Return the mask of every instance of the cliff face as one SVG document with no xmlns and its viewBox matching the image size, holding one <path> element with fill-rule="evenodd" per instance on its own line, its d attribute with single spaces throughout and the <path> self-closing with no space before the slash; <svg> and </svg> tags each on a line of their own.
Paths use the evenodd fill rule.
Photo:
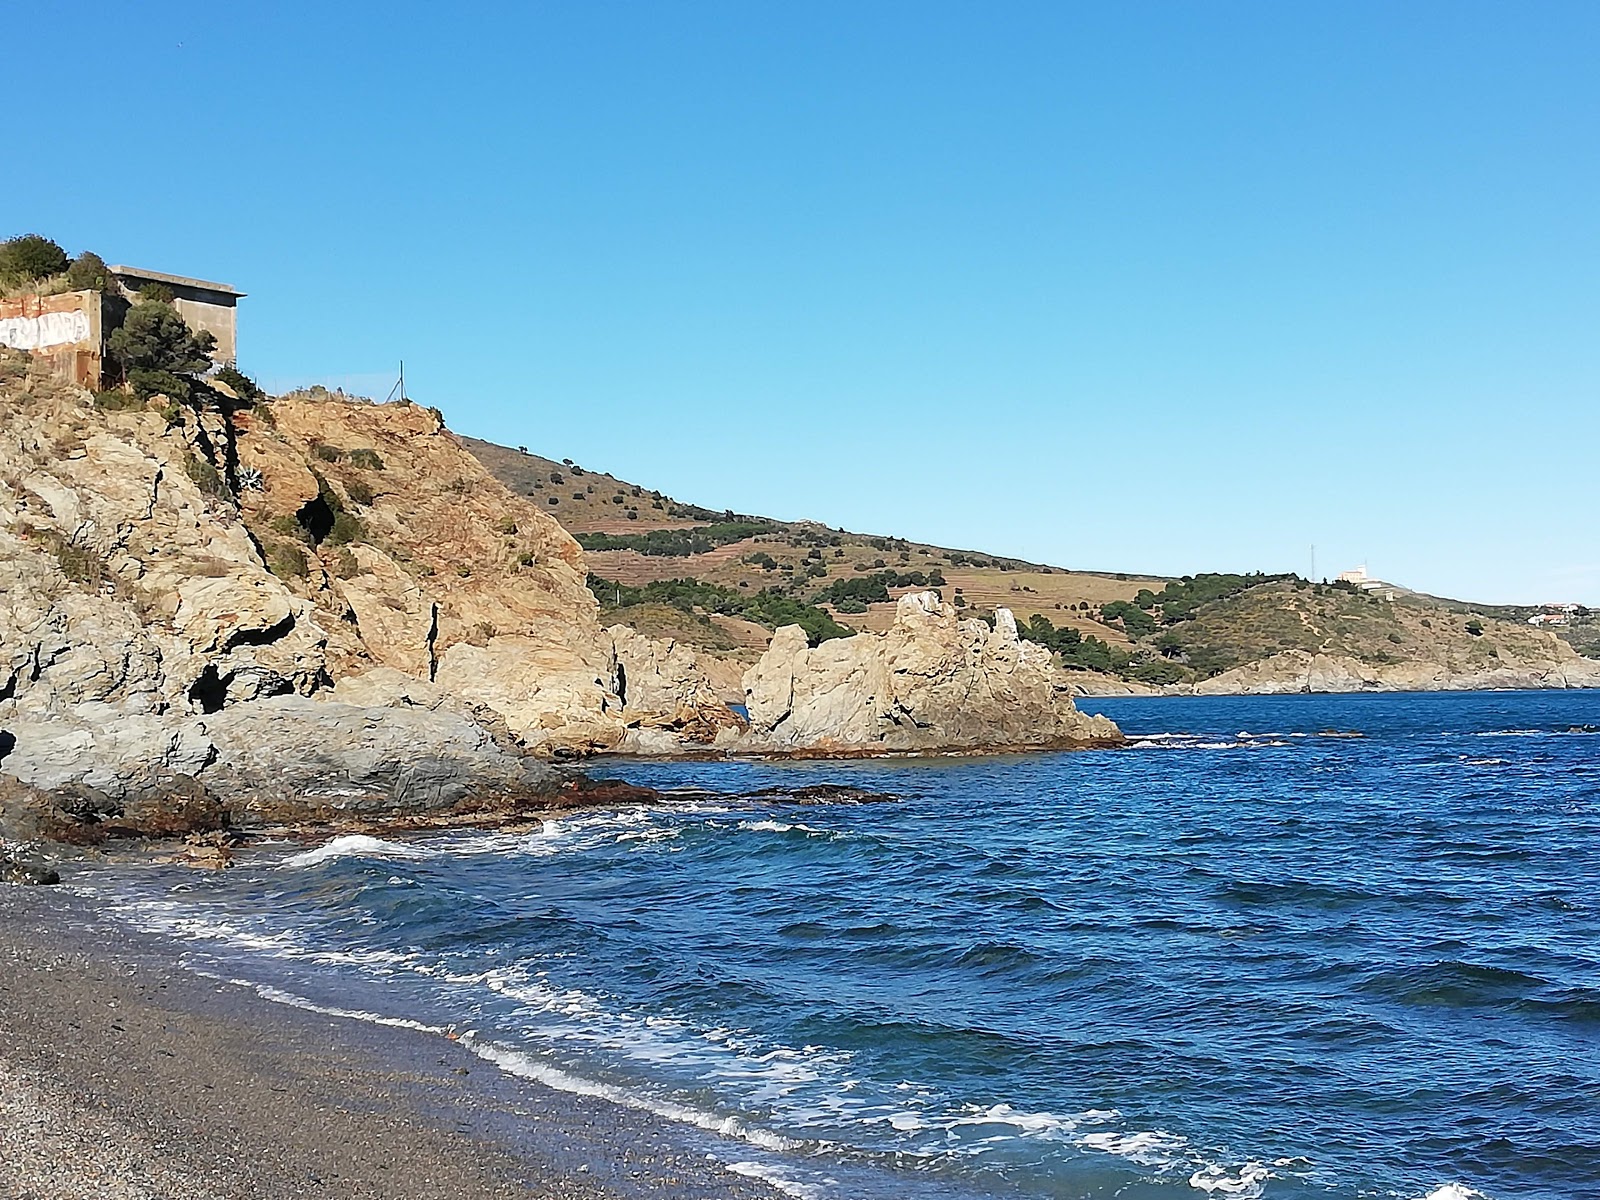
<svg viewBox="0 0 1600 1200">
<path fill-rule="evenodd" d="M 1044 647 L 1019 640 L 1011 612 L 999 608 L 993 629 L 981 620 L 962 620 L 931 591 L 901 597 L 893 624 L 885 634 L 860 634 L 809 648 L 799 627 L 780 628 L 765 655 L 744 677 L 751 728 L 745 745 L 751 749 L 892 752 L 1000 747 L 1036 747 L 1117 743 L 1123 739 L 1109 719 L 1079 713 L 1071 701 L 1072 683 Z"/>
<path fill-rule="evenodd" d="M 1282 653 L 1229 671 L 1182 690 L 1190 694 L 1276 694 L 1301 692 L 1426 691 L 1600 687 L 1600 662 L 1581 657 L 1565 643 L 1544 633 L 1533 656 L 1513 655 L 1501 649 L 1490 661 L 1416 661 L 1387 664 L 1367 664 L 1351 657 L 1295 651 Z"/>
<path fill-rule="evenodd" d="M 528 754 L 557 759 L 623 746 L 641 730 L 664 729 L 709 741 L 736 723 L 685 652 L 601 629 L 576 543 L 549 517 L 494 483 L 430 411 L 410 404 L 372 405 L 323 396 L 289 398 L 235 417 L 142 405 L 106 412 L 87 393 L 35 376 L 12 355 L 0 369 L 0 771 L 25 791 L 72 799 L 89 823 L 113 825 L 154 798 L 197 782 L 240 816 L 282 808 L 286 793 L 323 791 L 322 808 L 423 810 L 459 804 L 469 793 L 534 794 L 554 781 Z M 634 688 L 631 706 L 621 695 L 624 675 Z"/>
</svg>

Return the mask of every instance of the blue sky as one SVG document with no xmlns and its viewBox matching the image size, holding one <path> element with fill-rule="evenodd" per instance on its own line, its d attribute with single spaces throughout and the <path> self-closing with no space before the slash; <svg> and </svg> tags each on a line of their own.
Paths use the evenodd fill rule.
<svg viewBox="0 0 1600 1200">
<path fill-rule="evenodd" d="M 320 380 L 382 393 L 400 357 L 414 398 L 443 408 L 454 429 L 564 457 L 703 503 L 1007 553 L 1074 567 L 1169 573 L 1262 569 L 1332 572 L 1356 564 L 1421 589 L 1488 601 L 1600 600 L 1600 70 L 1600 7 L 1592 3 L 742 3 L 374 5 L 31 4 L 8 15 L 8 43 L 56 49 L 13 59 L 0 233 L 38 231 L 121 262 L 224 280 L 242 287 L 241 366 L 270 383 Z"/>
</svg>

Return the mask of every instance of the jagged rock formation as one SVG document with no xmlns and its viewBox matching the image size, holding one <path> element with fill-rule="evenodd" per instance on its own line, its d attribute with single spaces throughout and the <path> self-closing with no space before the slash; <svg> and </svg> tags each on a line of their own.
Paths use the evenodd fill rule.
<svg viewBox="0 0 1600 1200">
<path fill-rule="evenodd" d="M 651 729 L 710 741 L 735 722 L 685 652 L 600 628 L 578 546 L 551 518 L 491 480 L 430 409 L 299 395 L 232 418 L 153 403 L 107 412 L 86 393 L 21 370 L 11 355 L 0 370 L 0 772 L 25 790 L 70 800 L 88 823 L 153 829 L 150 806 L 204 794 L 189 826 L 317 809 L 431 811 L 487 795 L 525 795 L 555 785 L 553 773 L 527 757 L 560 758 L 620 747 Z"/>
<path fill-rule="evenodd" d="M 1600 663 L 1580 656 L 1566 643 L 1548 634 L 1548 657 L 1523 661 L 1502 654 L 1493 666 L 1424 661 L 1369 665 L 1351 657 L 1290 651 L 1239 667 L 1180 690 L 1194 694 L 1274 694 L 1308 692 L 1404 691 L 1575 688 L 1600 687 Z"/>
<path fill-rule="evenodd" d="M 1020 640 L 1010 611 L 998 608 L 993 629 L 980 620 L 962 620 L 931 591 L 902 596 L 889 632 L 832 640 L 811 649 L 799 627 L 780 628 L 765 655 L 743 678 L 751 727 L 744 745 L 751 749 L 890 753 L 948 749 L 1079 745 L 1121 742 L 1120 732 L 1108 718 L 1080 714 L 1072 703 L 1072 684 L 1046 648 Z"/>
</svg>

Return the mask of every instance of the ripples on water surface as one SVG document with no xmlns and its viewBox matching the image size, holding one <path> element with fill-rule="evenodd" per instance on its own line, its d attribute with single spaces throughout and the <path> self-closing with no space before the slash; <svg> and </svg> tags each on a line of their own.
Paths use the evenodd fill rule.
<svg viewBox="0 0 1600 1200">
<path fill-rule="evenodd" d="M 615 772 L 662 789 L 693 785 L 725 792 L 835 780 L 899 794 L 895 804 L 695 803 L 566 817 L 531 835 L 449 834 L 396 845 L 357 838 L 317 853 L 264 854 L 225 874 L 202 876 L 166 868 L 96 880 L 139 921 L 186 935 L 198 965 L 307 1003 L 464 1031 L 474 1050 L 510 1070 L 669 1114 L 731 1167 L 806 1197 L 1419 1197 L 1561 1200 L 1600 1195 L 1600 694 L 1570 693 L 1087 701 L 1147 740 L 1130 750 L 928 763 L 628 764 Z"/>
</svg>

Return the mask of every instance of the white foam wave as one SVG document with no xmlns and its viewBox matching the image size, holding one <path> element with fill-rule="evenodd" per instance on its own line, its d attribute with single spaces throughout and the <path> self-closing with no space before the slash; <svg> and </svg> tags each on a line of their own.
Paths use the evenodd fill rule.
<svg viewBox="0 0 1600 1200">
<path fill-rule="evenodd" d="M 830 831 L 815 828 L 800 822 L 791 823 L 768 819 L 738 822 L 738 828 L 745 831 L 760 832 L 788 833 L 797 831 L 813 837 L 830 837 L 834 836 Z"/>
<path fill-rule="evenodd" d="M 278 865 L 283 868 L 304 868 L 347 857 L 367 857 L 417 859 L 431 857 L 431 852 L 420 847 L 405 845 L 366 835 L 353 834 L 336 837 L 321 847 L 292 856 Z"/>
<path fill-rule="evenodd" d="M 1437 1188 L 1426 1195 L 1420 1200 L 1491 1200 L 1486 1194 L 1475 1189 L 1456 1183 L 1450 1183 Z"/>
<path fill-rule="evenodd" d="M 729 1171 L 745 1177 L 759 1179 L 783 1194 L 802 1200 L 822 1200 L 826 1193 L 821 1187 L 794 1180 L 770 1165 L 751 1161 L 742 1161 L 725 1164 Z"/>
<path fill-rule="evenodd" d="M 609 846 L 627 843 L 651 844 L 676 839 L 680 832 L 676 819 L 688 806 L 671 808 L 634 807 L 611 811 L 599 810 L 563 817 L 546 819 L 538 830 L 531 832 L 490 834 L 474 833 L 449 837 L 435 844 L 438 853 L 458 857 L 500 856 L 541 858 L 581 853 Z"/>
<path fill-rule="evenodd" d="M 1233 1171 L 1214 1165 L 1210 1165 L 1192 1174 L 1189 1179 L 1190 1186 L 1207 1193 L 1247 1200 L 1255 1200 L 1263 1195 L 1265 1182 L 1275 1176 L 1263 1164 L 1251 1161 Z"/>
<path fill-rule="evenodd" d="M 460 1042 L 474 1053 L 510 1074 L 534 1080 L 558 1090 L 597 1097 L 624 1106 L 697 1127 L 723 1136 L 739 1138 L 764 1149 L 778 1151 L 799 1149 L 802 1143 L 750 1125 L 737 1116 L 725 1116 L 676 1102 L 647 1097 L 615 1085 L 581 1077 L 536 1059 L 525 1052 L 489 1042 L 480 1041 L 473 1032 L 461 1035 Z"/>
<path fill-rule="evenodd" d="M 1114 1109 L 1092 1109 L 1073 1114 L 1020 1111 L 1005 1103 L 986 1108 L 972 1107 L 955 1117 L 918 1119 L 915 1128 L 943 1132 L 946 1140 L 909 1153 L 926 1157 L 955 1153 L 968 1156 L 991 1153 L 1016 1140 L 1058 1141 L 1085 1150 L 1114 1155 L 1163 1176 L 1178 1175 L 1199 1191 L 1233 1200 L 1260 1200 L 1267 1180 L 1276 1176 L 1264 1164 L 1252 1160 L 1233 1167 L 1220 1163 L 1181 1136 L 1162 1130 L 1129 1130 L 1122 1125 L 1122 1114 Z M 961 1128 L 986 1135 L 951 1145 L 952 1135 Z M 1015 1130 L 1010 1133 L 992 1131 L 995 1126 Z M 1290 1165 L 1290 1160 L 1283 1160 L 1277 1165 Z"/>
<path fill-rule="evenodd" d="M 1209 750 L 1266 748 L 1287 746 L 1292 744 L 1282 736 L 1241 734 L 1237 738 L 1209 737 L 1183 734 L 1142 735 L 1130 741 L 1130 748 L 1158 750 Z"/>
<path fill-rule="evenodd" d="M 405 1018 L 392 1017 L 363 1010 L 354 1010 L 318 1004 L 305 998 L 278 988 L 241 979 L 232 979 L 230 983 L 250 988 L 264 999 L 308 1011 L 343 1019 L 349 1019 L 396 1028 L 403 1028 L 431 1034 L 443 1035 L 449 1032 L 449 1027 L 420 1022 Z"/>
<path fill-rule="evenodd" d="M 1187 1148 L 1187 1143 L 1180 1137 L 1159 1130 L 1126 1132 L 1103 1131 L 1085 1134 L 1075 1139 L 1079 1145 L 1112 1154 L 1143 1166 L 1163 1168 L 1175 1165 Z"/>
</svg>

